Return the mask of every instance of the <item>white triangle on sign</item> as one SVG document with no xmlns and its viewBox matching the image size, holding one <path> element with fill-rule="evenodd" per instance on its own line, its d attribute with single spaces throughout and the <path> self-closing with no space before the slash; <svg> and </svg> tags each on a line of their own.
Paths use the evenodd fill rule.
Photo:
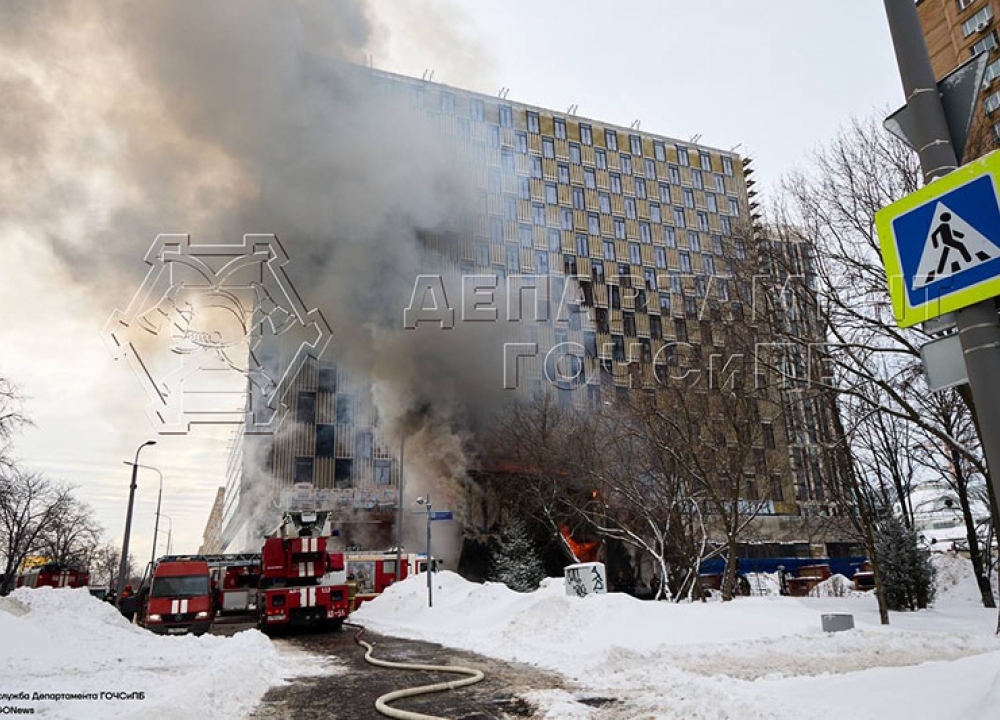
<svg viewBox="0 0 1000 720">
<path fill-rule="evenodd" d="M 920 289 L 935 282 L 954 276 L 989 261 L 1000 257 L 1000 248 L 943 203 L 938 201 L 925 242 L 918 268 L 913 280 L 913 290 Z"/>
</svg>

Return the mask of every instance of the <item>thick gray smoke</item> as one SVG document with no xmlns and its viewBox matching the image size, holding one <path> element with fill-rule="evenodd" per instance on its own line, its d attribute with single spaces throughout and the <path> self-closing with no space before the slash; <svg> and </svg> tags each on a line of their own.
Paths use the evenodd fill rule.
<svg viewBox="0 0 1000 720">
<path fill-rule="evenodd" d="M 418 272 L 439 268 L 423 240 L 427 235 L 464 241 L 470 215 L 478 210 L 471 170 L 421 112 L 412 112 L 407 94 L 392 97 L 357 66 L 370 46 L 375 21 L 370 6 L 359 0 L 228 0 L 208 2 L 38 2 L 8 4 L 0 30 L 0 93 L 5 98 L 0 120 L 0 233 L 25 233 L 50 244 L 78 280 L 106 297 L 109 310 L 125 302 L 142 276 L 141 258 L 157 233 L 182 232 L 202 242 L 236 242 L 247 232 L 276 233 L 292 258 L 288 271 L 307 304 L 320 308 L 334 329 L 333 348 L 355 369 L 371 378 L 379 411 L 391 434 L 408 433 L 407 477 L 419 495 L 434 488 L 439 479 L 462 477 L 467 461 L 466 433 L 500 401 L 503 327 L 484 324 L 402 331 L 402 315 Z"/>
</svg>

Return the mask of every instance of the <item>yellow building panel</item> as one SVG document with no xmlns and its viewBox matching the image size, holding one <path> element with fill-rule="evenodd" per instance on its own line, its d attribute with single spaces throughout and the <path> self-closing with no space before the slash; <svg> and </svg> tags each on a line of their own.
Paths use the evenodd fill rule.
<svg viewBox="0 0 1000 720">
<path fill-rule="evenodd" d="M 626 263 L 629 259 L 629 253 L 628 242 L 625 240 L 617 239 L 614 241 L 616 257 L 619 263 Z"/>
<path fill-rule="evenodd" d="M 570 185 L 559 185 L 557 189 L 557 196 L 559 205 L 567 207 L 572 207 L 572 193 Z"/>
<path fill-rule="evenodd" d="M 528 133 L 528 148 L 530 153 L 540 155 L 542 152 L 541 136 L 533 133 Z"/>
<path fill-rule="evenodd" d="M 606 191 L 610 189 L 609 172 L 603 169 L 598 169 L 596 172 L 596 184 L 598 189 Z"/>
<path fill-rule="evenodd" d="M 635 241 L 639 239 L 638 222 L 637 220 L 630 219 L 626 219 L 625 223 L 626 225 L 626 236 L 630 241 Z"/>
<path fill-rule="evenodd" d="M 504 250 L 504 246 L 497 244 L 490 244 L 490 253 L 491 263 L 494 265 L 502 265 L 505 263 Z"/>
<path fill-rule="evenodd" d="M 646 312 L 641 312 L 636 315 L 636 332 L 639 337 L 649 338 L 650 334 L 650 329 L 649 316 Z"/>
<path fill-rule="evenodd" d="M 591 261 L 589 257 L 577 257 L 577 273 L 579 276 L 589 278 L 591 275 Z"/>
<path fill-rule="evenodd" d="M 554 127 L 553 116 L 539 112 L 539 119 L 540 131 L 542 135 L 554 136 Z"/>
<path fill-rule="evenodd" d="M 535 202 L 544 202 L 545 198 L 545 183 L 544 179 L 532 178 L 529 180 L 530 196 L 531 200 Z"/>
<path fill-rule="evenodd" d="M 546 208 L 546 222 L 549 227 L 559 227 L 560 223 L 560 218 L 559 216 L 561 208 L 555 205 L 548 205 Z M 546 234 L 545 232 L 546 228 L 538 228 L 541 232 L 541 234 L 544 238 Z"/>
<path fill-rule="evenodd" d="M 596 283 L 592 285 L 593 291 L 594 306 L 602 308 L 607 308 L 609 304 L 607 285 L 600 283 Z"/>
<path fill-rule="evenodd" d="M 594 189 L 585 189 L 584 191 L 585 205 L 587 210 L 592 211 L 598 211 L 599 207 L 598 202 L 598 191 Z"/>
<path fill-rule="evenodd" d="M 555 139 L 555 154 L 557 159 L 565 161 L 569 160 L 569 154 L 568 141 L 564 139 Z"/>
<path fill-rule="evenodd" d="M 518 225 L 515 221 L 504 220 L 503 225 L 504 240 L 514 240 L 519 237 L 518 230 Z"/>
<path fill-rule="evenodd" d="M 561 230 L 561 246 L 562 252 L 570 254 L 575 254 L 575 234 L 570 230 Z"/>
<path fill-rule="evenodd" d="M 622 310 L 632 312 L 635 310 L 635 302 L 636 290 L 632 287 L 626 287 L 624 286 L 620 288 Z"/>
<path fill-rule="evenodd" d="M 513 128 L 501 127 L 499 130 L 499 137 L 501 145 L 507 147 L 515 147 L 515 132 Z"/>
<path fill-rule="evenodd" d="M 619 194 L 611 194 L 611 210 L 613 215 L 621 216 L 624 215 L 624 197 Z"/>
<path fill-rule="evenodd" d="M 606 215 L 601 215 L 599 220 L 601 233 L 602 236 L 611 236 L 613 232 L 613 225 L 611 216 Z"/>
<path fill-rule="evenodd" d="M 543 176 L 545 180 L 555 181 L 557 176 L 557 162 L 553 159 L 547 158 L 543 158 Z"/>
<path fill-rule="evenodd" d="M 583 167 L 579 165 L 570 165 L 570 180 L 573 185 L 579 186 L 584 184 L 583 173 Z"/>
<path fill-rule="evenodd" d="M 641 257 L 644 265 L 649 266 L 654 266 L 654 257 L 653 246 L 650 244 L 642 244 L 640 248 Z"/>
<path fill-rule="evenodd" d="M 583 164 L 593 166 L 595 163 L 595 155 L 593 146 L 587 145 L 581 145 L 581 160 Z M 571 137 L 571 140 L 579 141 L 579 136 L 575 137 Z"/>
<path fill-rule="evenodd" d="M 619 152 L 609 150 L 606 154 L 607 156 L 608 170 L 616 172 L 620 172 L 621 168 Z"/>
<path fill-rule="evenodd" d="M 529 155 L 517 153 L 515 156 L 515 166 L 516 170 L 519 175 L 528 175 L 530 171 Z"/>
<path fill-rule="evenodd" d="M 530 223 L 532 219 L 532 204 L 531 200 L 519 199 L 517 203 L 518 207 L 518 223 Z M 509 237 L 520 237 L 515 229 L 515 235 Z"/>
<path fill-rule="evenodd" d="M 645 220 L 649 220 L 649 201 L 642 199 L 636 199 L 637 214 L 639 219 Z"/>
<path fill-rule="evenodd" d="M 533 273 L 535 269 L 534 258 L 534 251 L 530 248 L 520 248 L 519 252 L 520 256 L 521 272 Z"/>
<path fill-rule="evenodd" d="M 587 232 L 588 226 L 587 212 L 583 210 L 578 210 L 573 210 L 574 230 L 578 232 Z"/>
</svg>

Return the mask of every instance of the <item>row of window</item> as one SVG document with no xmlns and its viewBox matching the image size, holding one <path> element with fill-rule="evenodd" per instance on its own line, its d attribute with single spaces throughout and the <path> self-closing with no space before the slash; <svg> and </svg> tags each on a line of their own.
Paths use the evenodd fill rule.
<svg viewBox="0 0 1000 720">
<path fill-rule="evenodd" d="M 350 489 L 354 487 L 354 460 L 345 458 L 335 458 L 334 463 L 334 489 Z M 294 482 L 314 483 L 314 457 L 296 457 L 294 467 Z M 388 486 L 392 485 L 391 472 L 391 460 L 376 460 L 373 467 L 374 477 L 374 485 L 379 486 Z"/>
</svg>

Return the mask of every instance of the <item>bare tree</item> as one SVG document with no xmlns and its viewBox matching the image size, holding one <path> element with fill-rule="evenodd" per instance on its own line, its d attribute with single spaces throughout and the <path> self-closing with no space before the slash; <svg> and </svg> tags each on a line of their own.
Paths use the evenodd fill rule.
<svg viewBox="0 0 1000 720">
<path fill-rule="evenodd" d="M 13 585 L 16 573 L 26 557 L 37 548 L 42 534 L 68 509 L 71 498 L 67 487 L 52 482 L 37 473 L 25 472 L 14 468 L 4 470 L 0 475 L 0 554 L 4 559 L 4 587 L 0 588 L 4 592 L 9 592 Z"/>
<path fill-rule="evenodd" d="M 41 530 L 36 541 L 35 550 L 39 553 L 61 564 L 86 569 L 100 542 L 102 529 L 95 519 L 92 508 L 68 494 L 62 507 Z"/>
</svg>

